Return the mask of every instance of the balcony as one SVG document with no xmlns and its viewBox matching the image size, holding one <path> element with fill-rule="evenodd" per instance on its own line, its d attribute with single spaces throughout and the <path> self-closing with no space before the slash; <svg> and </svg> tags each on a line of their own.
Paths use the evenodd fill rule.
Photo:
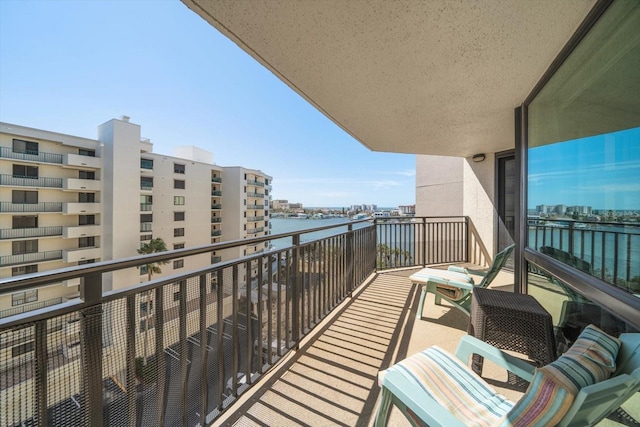
<svg viewBox="0 0 640 427">
<path fill-rule="evenodd" d="M 248 179 L 247 182 L 248 186 L 249 185 L 260 187 L 264 187 L 265 185 L 264 183 L 259 181 L 255 180 Z"/>
<path fill-rule="evenodd" d="M 0 240 L 12 239 L 35 238 L 40 237 L 61 236 L 63 230 L 62 226 L 51 226 L 49 227 L 23 228 L 15 229 L 0 229 Z"/>
<path fill-rule="evenodd" d="M 263 193 L 251 192 L 247 192 L 247 197 L 252 198 L 258 198 L 262 199 L 264 198 L 264 194 Z"/>
<path fill-rule="evenodd" d="M 263 221 L 265 218 L 265 216 L 253 216 L 251 217 L 247 217 L 247 222 L 254 222 Z"/>
<path fill-rule="evenodd" d="M 265 207 L 264 205 L 254 204 L 249 204 L 248 206 L 247 204 L 247 209 L 265 209 Z"/>
<path fill-rule="evenodd" d="M 147 212 L 152 211 L 153 205 L 149 203 L 141 203 L 140 206 L 140 211 L 144 211 Z"/>
<path fill-rule="evenodd" d="M 99 236 L 102 230 L 101 225 L 89 224 L 87 225 L 71 226 L 65 227 L 63 238 L 77 238 L 91 236 Z"/>
<path fill-rule="evenodd" d="M 65 190 L 74 191 L 101 191 L 101 182 L 98 180 L 89 179 L 71 178 L 65 178 L 64 187 Z"/>
<path fill-rule="evenodd" d="M 0 147 L 0 158 L 5 158 L 9 159 L 27 161 L 40 163 L 61 164 L 63 163 L 63 155 L 57 153 L 35 152 L 14 152 L 12 148 L 8 147 Z"/>
<path fill-rule="evenodd" d="M 222 196 L 222 191 L 217 190 L 213 190 L 211 193 L 212 196 Z"/>
<path fill-rule="evenodd" d="M 35 342 L 29 356 L 12 361 L 9 353 L 0 353 L 0 365 L 9 367 L 0 372 L 0 399 L 8 425 L 31 424 L 37 415 L 49 425 L 140 425 L 209 425 L 213 422 L 222 425 L 370 425 L 379 395 L 376 377 L 378 370 L 434 343 L 451 351 L 467 330 L 468 317 L 449 305 L 436 306 L 428 294 L 424 320 L 415 318 L 421 293 L 407 278 L 422 265 L 453 263 L 482 269 L 486 264 L 482 244 L 477 243 L 473 225 L 465 218 L 417 219 L 398 223 L 361 221 L 323 229 L 332 231 L 329 237 L 305 241 L 305 231 L 242 240 L 241 245 L 259 245 L 274 239 L 290 239 L 291 245 L 141 283 L 136 282 L 105 294 L 85 290 L 102 288 L 102 275 L 129 268 L 228 249 L 228 243 L 174 251 L 59 270 L 24 280 L 0 279 L 0 286 L 15 292 L 46 285 L 50 282 L 84 277 L 85 299 L 39 311 L 31 316 L 13 316 L 0 320 L 0 341 L 9 343 L 26 334 L 32 334 Z M 68 352 L 46 354 L 54 337 L 37 331 L 79 314 L 80 320 L 72 334 L 55 338 Z M 483 374 L 507 397 L 516 400 L 521 393 L 506 384 L 506 376 L 486 365 Z M 511 292 L 513 275 L 503 270 L 491 287 Z M 537 298 L 568 299 L 543 285 L 535 290 Z M 139 321 L 140 304 L 154 302 L 150 323 Z M 390 425 L 407 425 L 400 415 L 393 413 Z M 57 363 L 41 363 L 49 358 Z"/>
<path fill-rule="evenodd" d="M 140 223 L 140 232 L 151 232 L 153 227 L 151 226 L 154 225 L 150 222 L 146 222 L 144 223 Z"/>
<path fill-rule="evenodd" d="M 100 169 L 102 165 L 102 159 L 95 157 L 83 155 L 69 153 L 64 155 L 64 167 L 78 169 Z"/>
<path fill-rule="evenodd" d="M 214 210 L 218 210 L 222 209 L 222 204 L 218 203 L 215 203 L 211 204 L 211 209 Z"/>
<path fill-rule="evenodd" d="M 248 229 L 247 232 L 247 234 L 256 234 L 264 231 L 264 227 L 258 227 L 256 228 Z"/>
<path fill-rule="evenodd" d="M 214 237 L 221 236 L 222 234 L 222 230 L 212 230 L 211 232 L 211 236 Z"/>
<path fill-rule="evenodd" d="M 16 266 L 17 265 L 48 261 L 57 260 L 62 259 L 62 250 L 54 250 L 50 251 L 20 254 L 0 256 L 0 267 Z"/>
<path fill-rule="evenodd" d="M 222 217 L 212 217 L 211 219 L 211 223 L 221 223 L 222 221 Z"/>
<path fill-rule="evenodd" d="M 101 258 L 102 253 L 101 248 L 97 247 L 87 247 L 85 248 L 81 248 L 63 251 L 63 258 L 65 262 L 69 263 L 73 263 L 89 259 L 97 259 Z"/>
<path fill-rule="evenodd" d="M 69 202 L 64 204 L 63 213 L 67 215 L 94 214 L 99 214 L 101 211 L 101 203 L 89 203 L 73 202 Z"/>
<path fill-rule="evenodd" d="M 18 187 L 27 187 L 50 188 L 63 188 L 63 178 L 41 177 L 15 176 L 6 174 L 2 174 L 0 177 L 0 185 Z"/>
<path fill-rule="evenodd" d="M 212 177 L 211 180 L 211 182 L 216 183 L 222 183 L 222 178 L 220 177 Z"/>
<path fill-rule="evenodd" d="M 63 212 L 63 202 L 50 202 L 28 203 L 20 203 L 4 202 L 0 202 L 0 213 L 38 213 Z"/>
</svg>

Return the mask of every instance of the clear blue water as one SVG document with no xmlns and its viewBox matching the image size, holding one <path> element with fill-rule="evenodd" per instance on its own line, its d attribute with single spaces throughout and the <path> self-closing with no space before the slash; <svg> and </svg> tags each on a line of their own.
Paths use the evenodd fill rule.
<svg viewBox="0 0 640 427">
<path fill-rule="evenodd" d="M 347 225 L 353 222 L 346 218 L 314 219 L 275 218 L 270 219 L 271 229 L 271 234 L 277 234 L 304 230 L 327 226 L 344 224 L 344 226 L 334 228 L 305 234 L 301 235 L 301 242 L 303 243 L 307 241 L 319 239 L 346 232 L 348 228 Z M 292 244 L 291 238 L 283 238 L 270 241 L 275 249 L 281 249 Z M 361 228 L 372 224 L 367 222 L 353 224 L 355 229 Z"/>
</svg>

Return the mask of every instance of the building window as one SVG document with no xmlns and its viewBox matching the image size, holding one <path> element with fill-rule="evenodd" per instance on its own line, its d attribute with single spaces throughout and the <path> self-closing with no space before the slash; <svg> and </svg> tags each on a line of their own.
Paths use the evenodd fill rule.
<svg viewBox="0 0 640 427">
<path fill-rule="evenodd" d="M 79 172 L 79 179 L 94 180 L 95 180 L 95 171 L 91 171 L 81 170 Z"/>
<path fill-rule="evenodd" d="M 153 214 L 140 214 L 140 223 L 145 223 L 154 221 L 153 220 Z"/>
<path fill-rule="evenodd" d="M 174 250 L 178 249 L 182 249 L 185 248 L 185 244 L 183 243 L 179 243 L 181 244 L 174 244 L 173 247 Z"/>
<path fill-rule="evenodd" d="M 38 178 L 38 167 L 34 166 L 24 165 L 19 165 L 13 164 L 13 177 Z"/>
<path fill-rule="evenodd" d="M 185 235 L 184 228 L 174 228 L 174 237 L 181 237 Z"/>
<path fill-rule="evenodd" d="M 140 315 L 143 316 L 147 316 L 153 313 L 153 301 L 145 301 L 140 303 Z M 148 307 L 148 312 L 147 310 Z"/>
<path fill-rule="evenodd" d="M 94 247 L 95 245 L 95 238 L 94 236 L 91 236 L 87 237 L 82 237 L 78 239 L 78 247 L 82 248 L 87 247 Z"/>
<path fill-rule="evenodd" d="M 12 190 L 12 203 L 19 204 L 38 204 L 38 193 L 39 192 L 35 191 Z"/>
<path fill-rule="evenodd" d="M 83 203 L 95 203 L 95 193 L 91 193 L 81 192 L 79 193 L 78 194 L 78 202 Z"/>
<path fill-rule="evenodd" d="M 141 320 L 140 323 L 140 332 L 144 332 L 153 329 L 155 325 L 155 318 L 153 317 L 148 317 L 146 318 Z"/>
<path fill-rule="evenodd" d="M 15 267 L 12 268 L 12 276 L 16 276 L 38 272 L 38 267 L 37 263 L 32 265 L 28 265 Z"/>
<path fill-rule="evenodd" d="M 82 149 L 82 148 L 77 151 L 79 151 L 79 155 L 91 157 L 95 157 L 96 153 L 95 150 L 86 149 Z"/>
<path fill-rule="evenodd" d="M 38 289 L 34 290 L 30 290 L 16 293 L 12 294 L 12 306 L 22 305 L 27 303 L 34 302 L 38 300 Z"/>
<path fill-rule="evenodd" d="M 33 142 L 15 139 L 13 141 L 13 152 L 15 153 L 30 154 L 35 155 L 39 154 L 39 145 L 37 142 Z"/>
<path fill-rule="evenodd" d="M 179 269 L 184 267 L 184 260 L 182 259 L 178 260 L 174 260 L 173 263 L 173 269 Z"/>
<path fill-rule="evenodd" d="M 33 341 L 29 341 L 29 342 L 22 344 L 19 345 L 12 348 L 12 357 L 17 357 L 21 355 L 25 354 L 34 350 L 35 346 L 35 342 Z"/>
<path fill-rule="evenodd" d="M 185 166 L 184 164 L 180 164 L 174 163 L 174 173 L 179 174 L 185 174 Z"/>
<path fill-rule="evenodd" d="M 148 234 L 146 235 L 141 235 L 140 237 L 140 241 L 147 241 L 152 240 L 152 234 Z"/>
<path fill-rule="evenodd" d="M 174 205 L 184 205 L 185 203 L 185 197 L 183 196 L 174 196 Z"/>
<path fill-rule="evenodd" d="M 17 255 L 31 253 L 38 253 L 38 240 L 26 240 L 24 241 L 16 241 L 12 242 L 12 254 Z"/>
<path fill-rule="evenodd" d="M 85 259 L 87 260 L 82 260 L 78 261 L 78 265 L 82 265 L 94 263 L 96 262 L 96 259 Z"/>
<path fill-rule="evenodd" d="M 185 219 L 185 212 L 174 212 L 174 221 L 184 221 Z"/>
<path fill-rule="evenodd" d="M 149 189 L 153 188 L 153 177 L 141 177 L 140 180 L 141 188 L 144 189 Z"/>
<path fill-rule="evenodd" d="M 33 228 L 38 228 L 38 216 L 13 216 L 12 219 L 12 229 Z"/>
<path fill-rule="evenodd" d="M 147 275 L 148 271 L 148 267 L 147 265 L 143 265 L 141 266 L 140 267 L 140 275 Z"/>
<path fill-rule="evenodd" d="M 95 223 L 95 215 L 79 215 L 79 222 L 78 220 L 79 225 L 94 225 Z"/>
<path fill-rule="evenodd" d="M 174 189 L 185 189 L 185 181 L 183 180 L 174 180 Z"/>
<path fill-rule="evenodd" d="M 146 159 L 142 158 L 140 160 L 140 168 L 143 169 L 153 170 L 153 167 L 154 161 L 150 159 Z"/>
</svg>

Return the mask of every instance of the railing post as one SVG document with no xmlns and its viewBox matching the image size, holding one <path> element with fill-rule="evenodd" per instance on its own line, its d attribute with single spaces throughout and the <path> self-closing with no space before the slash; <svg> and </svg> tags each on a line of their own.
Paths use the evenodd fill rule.
<svg viewBox="0 0 640 427">
<path fill-rule="evenodd" d="M 85 275 L 81 288 L 81 297 L 89 307 L 81 310 L 81 321 L 80 338 L 81 346 L 82 386 L 85 399 L 84 410 L 84 420 L 93 427 L 99 427 L 103 425 L 103 381 L 102 377 L 103 365 L 102 342 L 103 324 L 103 312 L 101 303 L 102 293 L 102 275 L 98 273 Z"/>
<path fill-rule="evenodd" d="M 156 425 L 160 426 L 164 425 L 165 415 L 165 391 L 166 387 L 165 372 L 164 341 L 164 286 L 160 286 L 155 289 L 155 323 L 154 327 L 155 331 L 155 354 L 157 367 L 156 390 L 157 406 Z"/>
<path fill-rule="evenodd" d="M 574 255 L 574 226 L 575 224 L 573 221 L 569 222 L 568 237 L 569 241 L 568 248 L 568 252 L 573 255 Z"/>
<path fill-rule="evenodd" d="M 292 313 L 292 340 L 294 341 L 296 350 L 299 350 L 300 332 L 300 276 L 298 272 L 300 259 L 299 255 L 300 239 L 300 235 L 298 234 L 293 236 L 292 240 L 293 244 L 292 282 L 293 282 Z"/>
<path fill-rule="evenodd" d="M 181 422 L 183 426 L 187 425 L 187 358 L 187 304 L 187 285 L 186 280 L 181 280 L 179 283 L 179 293 L 180 297 L 179 306 L 179 331 L 180 353 L 180 370 L 181 392 L 181 405 L 180 409 L 181 413 Z"/>
<path fill-rule="evenodd" d="M 35 368 L 36 382 L 36 402 L 37 426 L 46 426 L 48 421 L 47 418 L 47 400 L 48 395 L 47 382 L 47 363 L 48 359 L 47 348 L 47 320 L 40 320 L 35 325 L 35 346 L 36 364 Z"/>
<path fill-rule="evenodd" d="M 426 217 L 422 217 L 422 240 L 423 244 L 422 253 L 422 266 L 426 268 L 427 260 L 427 228 Z"/>
<path fill-rule="evenodd" d="M 126 323 L 127 327 L 126 340 L 126 383 L 127 403 L 128 425 L 135 426 L 137 419 L 137 406 L 136 375 L 135 370 L 136 348 L 136 295 L 129 295 L 126 300 Z M 149 315 L 151 309 L 149 299 L 147 302 L 146 321 L 148 322 L 150 318 Z"/>
<path fill-rule="evenodd" d="M 199 296 L 200 302 L 199 306 L 200 314 L 200 322 L 199 326 L 200 334 L 200 363 L 201 374 L 200 426 L 206 426 L 206 418 L 208 410 L 207 405 L 208 398 L 207 371 L 208 354 L 207 349 L 208 345 L 207 324 L 207 305 L 208 301 L 207 286 L 207 274 L 202 274 L 199 278 Z"/>
<path fill-rule="evenodd" d="M 349 284 L 349 297 L 352 299 L 355 280 L 354 251 L 354 242 L 353 225 L 348 223 L 347 244 L 347 279 L 350 283 Z"/>
</svg>

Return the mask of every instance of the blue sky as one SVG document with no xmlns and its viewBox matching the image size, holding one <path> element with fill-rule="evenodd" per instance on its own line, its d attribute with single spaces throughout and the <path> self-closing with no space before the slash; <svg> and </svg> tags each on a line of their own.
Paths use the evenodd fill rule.
<svg viewBox="0 0 640 427">
<path fill-rule="evenodd" d="M 529 209 L 541 204 L 550 205 L 563 204 L 569 206 L 590 206 L 595 209 L 612 210 L 640 210 L 640 151 L 637 146 L 640 139 L 640 127 L 603 135 L 585 138 L 537 147 L 529 149 Z"/>
<path fill-rule="evenodd" d="M 142 127 L 142 135 L 154 142 L 154 152 L 172 155 L 174 146 L 194 145 L 212 152 L 215 163 L 225 166 L 243 166 L 262 170 L 273 177 L 273 198 L 301 202 L 307 206 L 345 206 L 364 203 L 390 207 L 415 203 L 415 155 L 371 152 L 344 132 L 178 0 L 46 1 L 0 0 L 0 121 L 95 139 L 98 125 L 125 114 Z"/>
</svg>

